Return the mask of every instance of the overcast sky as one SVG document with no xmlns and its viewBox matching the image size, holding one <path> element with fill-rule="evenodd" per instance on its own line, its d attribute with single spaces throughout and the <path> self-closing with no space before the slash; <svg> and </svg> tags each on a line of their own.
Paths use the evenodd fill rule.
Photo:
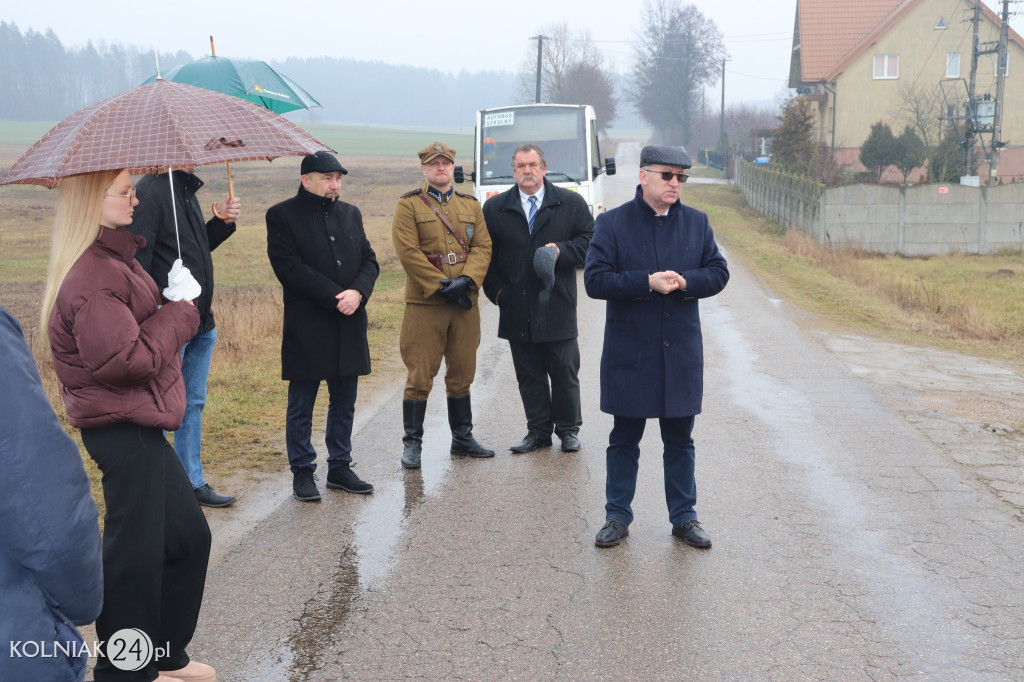
<svg viewBox="0 0 1024 682">
<path fill-rule="evenodd" d="M 451 71 L 516 70 L 537 43 L 529 38 L 544 27 L 567 21 L 574 30 L 585 27 L 617 71 L 628 71 L 642 11 L 643 0 L 531 0 L 446 3 L 399 0 L 317 2 L 174 0 L 168 2 L 120 3 L 99 6 L 80 0 L 13 0 L 3 3 L 0 19 L 15 23 L 22 32 L 52 28 L 65 46 L 83 46 L 88 40 L 124 43 L 164 51 L 184 50 L 197 57 L 209 54 L 209 36 L 213 34 L 218 55 L 268 60 L 324 56 L 408 64 Z M 726 101 L 771 100 L 783 89 L 787 78 L 796 0 L 697 0 L 694 4 L 720 27 L 731 59 L 726 68 Z"/>
<path fill-rule="evenodd" d="M 627 71 L 632 63 L 632 47 L 641 25 L 642 0 L 531 0 L 446 3 L 403 0 L 336 0 L 332 2 L 283 2 L 279 0 L 172 0 L 168 2 L 121 3 L 97 6 L 81 0 L 8 0 L 0 11 L 0 19 L 15 23 L 21 31 L 53 29 L 65 46 L 83 46 L 88 40 L 124 43 L 164 51 L 184 50 L 197 57 L 209 54 L 209 36 L 213 34 L 218 55 L 268 60 L 325 56 L 407 64 L 452 71 L 517 70 L 529 51 L 537 49 L 531 38 L 543 27 L 567 21 L 574 30 L 585 27 L 616 70 Z M 730 102 L 779 100 L 788 76 L 796 0 L 692 0 L 699 10 L 718 25 L 731 60 L 726 67 L 726 101 Z M 1020 31 L 1024 20 L 1019 17 L 1009 23 Z M 718 102 L 721 93 L 717 86 L 708 98 Z M 997 0 L 985 0 L 991 6 L 997 6 Z"/>
</svg>

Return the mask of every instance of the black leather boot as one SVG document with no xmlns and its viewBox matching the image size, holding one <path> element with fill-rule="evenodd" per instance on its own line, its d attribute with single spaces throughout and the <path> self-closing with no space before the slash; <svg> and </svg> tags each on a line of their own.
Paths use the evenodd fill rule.
<svg viewBox="0 0 1024 682">
<path fill-rule="evenodd" d="M 421 467 L 421 451 L 424 421 L 427 401 L 403 400 L 403 421 L 405 434 L 403 438 L 404 450 L 401 460 L 402 466 L 408 469 L 416 469 Z"/>
<path fill-rule="evenodd" d="M 495 453 L 478 442 L 472 435 L 472 415 L 470 394 L 456 398 L 449 397 L 447 401 L 449 421 L 452 432 L 452 443 L 450 453 L 454 455 L 482 458 L 493 457 Z"/>
</svg>

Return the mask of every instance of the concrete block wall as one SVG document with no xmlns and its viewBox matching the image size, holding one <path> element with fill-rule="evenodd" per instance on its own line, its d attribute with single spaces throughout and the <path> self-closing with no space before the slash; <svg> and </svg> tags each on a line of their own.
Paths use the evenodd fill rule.
<svg viewBox="0 0 1024 682">
<path fill-rule="evenodd" d="M 1001 249 L 1024 250 L 1024 183 L 989 187 L 967 187 L 956 184 L 934 184 L 905 187 L 860 184 L 824 189 L 814 198 L 813 183 L 741 162 L 737 170 L 737 182 L 751 207 L 786 227 L 802 231 L 820 244 L 857 247 L 873 252 L 920 256 L 957 252 L 984 255 Z"/>
<path fill-rule="evenodd" d="M 737 183 L 749 204 L 760 213 L 788 228 L 816 235 L 820 224 L 820 198 L 825 186 L 810 180 L 789 175 L 778 171 L 756 166 L 744 161 L 739 161 L 736 165 Z"/>
</svg>

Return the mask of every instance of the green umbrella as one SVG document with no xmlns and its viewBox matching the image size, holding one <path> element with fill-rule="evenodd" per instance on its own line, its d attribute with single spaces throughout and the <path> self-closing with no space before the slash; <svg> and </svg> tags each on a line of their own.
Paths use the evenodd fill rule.
<svg viewBox="0 0 1024 682">
<path fill-rule="evenodd" d="M 164 74 L 158 73 L 143 83 L 145 85 L 159 79 L 195 86 L 248 100 L 277 114 L 315 107 L 324 108 L 312 96 L 288 77 L 278 72 L 263 61 L 247 59 L 235 59 L 215 56 L 214 39 L 210 35 L 211 55 L 190 63 L 179 66 Z M 227 163 L 229 199 L 235 195 L 230 163 Z M 225 219 L 219 212 L 217 203 L 212 205 L 214 216 Z"/>
<path fill-rule="evenodd" d="M 152 82 L 159 76 L 165 80 L 192 85 L 246 99 L 278 114 L 315 107 L 323 108 L 320 103 L 288 77 L 276 71 L 264 61 L 218 57 L 215 53 L 196 61 L 179 66 L 163 74 L 158 74 L 147 80 L 144 84 Z M 213 48 L 213 40 L 211 36 L 211 51 Z"/>
</svg>

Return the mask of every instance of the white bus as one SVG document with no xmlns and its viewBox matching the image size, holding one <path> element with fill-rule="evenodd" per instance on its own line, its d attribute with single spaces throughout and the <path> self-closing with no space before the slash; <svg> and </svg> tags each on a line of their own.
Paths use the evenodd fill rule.
<svg viewBox="0 0 1024 682">
<path fill-rule="evenodd" d="M 474 155 L 475 171 L 469 176 L 475 183 L 475 195 L 481 203 L 488 198 L 513 186 L 512 161 L 513 152 L 521 144 L 534 142 L 543 150 L 548 165 L 546 178 L 557 186 L 579 192 L 587 202 L 594 216 L 606 210 L 603 188 L 604 176 L 615 174 L 614 157 L 601 159 L 594 108 L 589 105 L 531 104 L 481 110 L 477 112 Z"/>
</svg>

